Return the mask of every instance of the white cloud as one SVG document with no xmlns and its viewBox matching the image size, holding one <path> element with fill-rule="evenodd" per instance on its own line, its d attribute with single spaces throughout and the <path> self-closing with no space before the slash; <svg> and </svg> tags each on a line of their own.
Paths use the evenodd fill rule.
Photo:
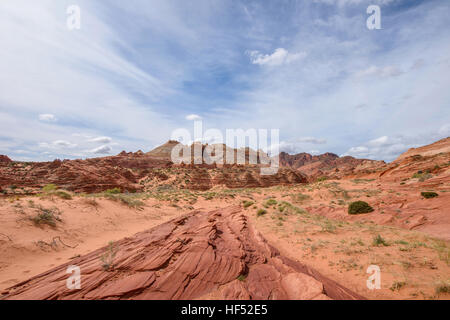
<svg viewBox="0 0 450 320">
<path fill-rule="evenodd" d="M 196 120 L 200 120 L 203 118 L 200 116 L 195 114 L 191 114 L 186 116 L 186 120 L 192 121 Z"/>
<path fill-rule="evenodd" d="M 450 133 L 450 124 L 446 124 L 438 130 L 424 134 L 417 133 L 415 136 L 407 136 L 403 135 L 393 136 L 382 136 L 378 138 L 370 140 L 362 145 L 350 148 L 344 155 L 350 155 L 358 158 L 381 159 L 389 161 L 396 159 L 401 154 L 411 148 L 415 148 L 432 143 L 443 138 L 446 138 Z"/>
<path fill-rule="evenodd" d="M 297 142 L 303 143 L 318 144 L 325 144 L 327 143 L 326 139 L 311 137 L 304 137 L 294 140 Z"/>
<path fill-rule="evenodd" d="M 346 6 L 349 5 L 358 5 L 364 3 L 371 4 L 386 5 L 398 0 L 373 0 L 369 1 L 365 0 L 315 0 L 312 2 L 319 3 L 323 3 L 329 5 L 336 5 L 340 7 Z"/>
<path fill-rule="evenodd" d="M 304 58 L 307 56 L 306 52 L 290 53 L 284 48 L 278 48 L 271 54 L 263 54 L 258 51 L 249 51 L 248 53 L 253 64 L 273 66 L 277 66 L 290 63 Z"/>
<path fill-rule="evenodd" d="M 442 126 L 439 130 L 439 136 L 440 134 L 443 138 L 448 137 L 450 136 L 450 124 L 446 124 Z"/>
<path fill-rule="evenodd" d="M 39 119 L 40 121 L 49 122 L 53 122 L 57 121 L 56 117 L 52 114 L 41 114 L 39 115 Z"/>
<path fill-rule="evenodd" d="M 269 148 L 269 152 L 274 152 L 278 147 L 279 152 L 285 152 L 292 155 L 304 152 L 307 152 L 311 154 L 320 154 L 320 150 L 314 150 L 306 151 L 308 150 L 305 146 L 305 144 L 311 144 L 311 143 L 315 144 L 314 142 L 310 142 L 310 139 L 316 139 L 314 138 L 302 138 L 306 141 L 299 142 L 298 140 L 302 140 L 303 139 L 301 138 L 294 142 L 290 141 L 280 141 L 280 143 L 275 145 L 271 145 Z M 323 143 L 321 139 L 319 139 L 318 138 L 319 142 L 318 144 L 322 144 Z"/>
<path fill-rule="evenodd" d="M 399 67 L 395 66 L 387 66 L 383 67 L 371 66 L 366 69 L 359 71 L 355 73 L 355 76 L 359 78 L 363 77 L 372 76 L 377 76 L 383 78 L 395 77 L 399 76 L 404 73 Z"/>
<path fill-rule="evenodd" d="M 17 146 L 9 151 L 11 155 L 19 148 L 27 150 L 37 159 L 42 158 L 40 147 L 67 149 L 52 153 L 59 157 L 71 158 L 76 157 L 75 146 L 55 145 L 51 142 L 72 132 L 88 131 L 91 138 L 112 132 L 119 133 L 122 146 L 127 149 L 137 149 L 156 140 L 166 139 L 175 125 L 172 120 L 156 112 L 154 106 L 162 97 L 173 93 L 174 83 L 159 74 L 155 75 L 144 67 L 136 66 L 136 61 L 123 53 L 133 51 L 131 39 L 123 39 L 114 24 L 109 24 L 105 16 L 101 14 L 102 6 L 83 0 L 79 4 L 82 9 L 82 29 L 71 32 L 66 28 L 66 4 L 47 0 L 36 2 L 18 0 L 13 3 L 9 1 L 0 1 L 0 36 L 2 43 L 9 50 L 0 52 L 0 85 L 2 92 L 0 99 L 0 140 L 11 141 Z M 87 142 L 72 136 L 77 142 L 79 152 L 90 147 L 82 144 Z M 64 114 L 64 121 L 58 121 L 56 115 Z M 17 124 L 21 126 L 22 130 L 17 130 Z M 181 70 L 177 75 L 181 78 Z"/>
<path fill-rule="evenodd" d="M 112 142 L 112 138 L 106 136 L 103 136 L 94 138 L 88 140 L 89 142 L 100 143 L 105 144 L 110 143 Z"/>
<path fill-rule="evenodd" d="M 56 140 L 50 143 L 45 142 L 41 142 L 38 144 L 40 148 L 48 148 L 52 149 L 61 148 L 73 148 L 77 147 L 77 144 L 64 140 Z"/>
<path fill-rule="evenodd" d="M 112 150 L 112 148 L 110 146 L 106 145 L 102 145 L 102 146 L 95 148 L 89 151 L 90 153 L 99 154 L 109 154 Z"/>
<path fill-rule="evenodd" d="M 368 145 L 373 146 L 379 146 L 388 145 L 389 143 L 389 137 L 387 136 L 383 136 L 376 139 L 374 139 L 368 142 Z"/>
<path fill-rule="evenodd" d="M 65 147 L 69 148 L 76 147 L 77 145 L 65 140 L 57 140 L 52 142 L 52 144 L 55 146 L 61 147 Z"/>
</svg>

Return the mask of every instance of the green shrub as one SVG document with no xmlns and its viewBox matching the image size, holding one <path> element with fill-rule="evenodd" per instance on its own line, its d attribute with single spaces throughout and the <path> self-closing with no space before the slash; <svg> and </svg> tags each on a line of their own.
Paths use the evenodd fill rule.
<svg viewBox="0 0 450 320">
<path fill-rule="evenodd" d="M 438 194 L 434 192 L 421 192 L 421 194 L 424 198 L 428 199 L 431 198 L 438 197 Z"/>
<path fill-rule="evenodd" d="M 246 200 L 244 200 L 243 203 L 243 207 L 246 208 L 250 207 L 251 206 L 255 203 L 254 202 Z"/>
<path fill-rule="evenodd" d="M 119 194 L 121 193 L 121 189 L 116 187 L 116 188 L 106 190 L 105 193 L 108 194 Z"/>
<path fill-rule="evenodd" d="M 57 190 L 54 194 L 59 197 L 66 200 L 71 200 L 72 198 L 72 196 L 68 193 L 64 191 L 60 190 L 58 192 Z"/>
<path fill-rule="evenodd" d="M 47 209 L 42 207 L 38 207 L 38 214 L 34 217 L 30 219 L 37 225 L 45 224 L 49 225 L 53 227 L 56 227 L 56 222 L 61 220 L 59 217 L 60 212 L 57 208 L 51 209 Z"/>
<path fill-rule="evenodd" d="M 105 196 L 107 199 L 120 202 L 126 205 L 131 208 L 139 209 L 140 210 L 145 205 L 143 201 L 137 199 L 135 195 L 127 194 L 112 194 L 106 193 Z"/>
<path fill-rule="evenodd" d="M 420 179 L 418 180 L 421 182 L 422 182 L 426 180 L 431 178 L 432 176 L 433 175 L 428 172 L 423 173 L 422 171 L 419 171 L 413 175 L 412 178 Z"/>
<path fill-rule="evenodd" d="M 389 245 L 384 238 L 381 237 L 381 235 L 377 235 L 377 236 L 373 238 L 373 246 L 378 246 L 382 245 L 385 246 L 389 246 Z"/>
<path fill-rule="evenodd" d="M 348 208 L 348 213 L 351 214 L 360 214 L 373 212 L 374 210 L 367 202 L 361 201 L 357 201 L 351 203 Z"/>
<path fill-rule="evenodd" d="M 436 287 L 436 293 L 438 296 L 443 293 L 446 294 L 450 293 L 450 282 L 448 283 L 442 282 L 444 283 L 439 283 Z"/>
<path fill-rule="evenodd" d="M 49 184 L 45 185 L 42 189 L 42 190 L 44 193 L 48 193 L 56 191 L 59 188 L 54 184 Z"/>
<path fill-rule="evenodd" d="M 274 199 L 270 199 L 266 201 L 266 205 L 268 206 L 272 206 L 277 204 L 277 201 Z"/>
<path fill-rule="evenodd" d="M 407 284 L 405 283 L 407 282 L 401 281 L 395 281 L 390 288 L 391 291 L 398 291 Z"/>
<path fill-rule="evenodd" d="M 258 217 L 266 214 L 268 212 L 264 209 L 260 209 L 257 211 L 257 215 Z"/>
<path fill-rule="evenodd" d="M 114 242 L 110 241 L 107 248 L 105 250 L 104 254 L 100 256 L 100 259 L 102 263 L 102 266 L 105 271 L 109 271 L 114 269 L 114 259 L 116 255 L 118 249 L 114 247 Z"/>
<path fill-rule="evenodd" d="M 325 176 L 317 178 L 317 182 L 327 181 L 325 180 L 329 179 Z"/>
<path fill-rule="evenodd" d="M 240 281 L 245 281 L 246 280 L 246 276 L 242 274 L 240 275 L 236 278 Z"/>
<path fill-rule="evenodd" d="M 300 193 L 296 194 L 294 194 L 290 196 L 291 198 L 294 203 L 301 203 L 303 202 L 311 199 L 312 198 L 308 195 Z"/>
</svg>

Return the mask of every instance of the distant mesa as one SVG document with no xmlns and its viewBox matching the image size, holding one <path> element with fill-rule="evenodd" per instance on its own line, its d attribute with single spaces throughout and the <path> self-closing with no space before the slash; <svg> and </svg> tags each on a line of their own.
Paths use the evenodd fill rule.
<svg viewBox="0 0 450 320">
<path fill-rule="evenodd" d="M 139 150 L 135 152 L 122 151 L 116 156 L 109 156 L 96 158 L 47 162 L 35 162 L 29 163 L 13 161 L 6 155 L 0 155 L 0 187 L 14 186 L 38 190 L 47 184 L 52 183 L 73 192 L 95 193 L 118 187 L 134 192 L 145 191 L 147 187 L 163 184 L 174 184 L 181 188 L 201 190 L 207 190 L 219 185 L 231 188 L 263 187 L 311 182 L 324 179 L 347 179 L 360 178 L 402 181 L 420 172 L 425 175 L 436 174 L 447 171 L 450 161 L 450 138 L 446 138 L 429 145 L 409 150 L 387 165 L 384 161 L 354 158 L 350 156 L 340 157 L 333 153 L 314 155 L 303 153 L 293 155 L 283 152 L 279 155 L 280 168 L 275 176 L 261 176 L 262 157 L 269 157 L 264 153 L 258 152 L 250 148 L 234 149 L 222 144 L 211 145 L 223 150 L 223 164 L 208 164 L 201 160 L 198 164 L 194 162 L 194 145 L 191 145 L 191 158 L 188 165 L 171 162 L 172 149 L 180 142 L 171 140 L 146 153 Z M 186 173 L 185 178 L 172 172 L 168 168 L 180 169 Z M 203 153 L 208 145 L 199 144 Z M 233 161 L 227 161 L 227 155 L 233 155 Z M 256 158 L 256 165 L 250 162 Z M 242 164 L 227 164 L 227 162 L 238 163 Z"/>
<path fill-rule="evenodd" d="M 0 163 L 11 163 L 12 161 L 8 156 L 4 155 L 0 155 Z"/>
</svg>

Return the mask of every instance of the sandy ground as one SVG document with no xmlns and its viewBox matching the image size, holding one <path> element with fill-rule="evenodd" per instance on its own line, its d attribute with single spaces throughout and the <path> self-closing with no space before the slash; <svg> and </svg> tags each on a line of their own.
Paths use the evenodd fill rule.
<svg viewBox="0 0 450 320">
<path fill-rule="evenodd" d="M 206 192 L 172 191 L 155 195 L 147 199 L 142 199 L 143 205 L 141 209 L 132 208 L 122 203 L 101 197 L 89 198 L 76 196 L 72 200 L 44 197 L 0 198 L 0 290 L 4 289 L 65 262 L 78 255 L 87 253 L 107 244 L 147 229 L 194 209 L 210 210 L 249 201 L 254 203 L 242 209 L 261 233 L 286 256 L 311 266 L 350 289 L 370 299 L 450 299 L 449 293 L 437 292 L 441 285 L 450 281 L 449 251 L 450 225 L 448 210 L 450 199 L 444 184 L 437 187 L 440 197 L 423 200 L 420 196 L 421 186 L 416 184 L 405 186 L 382 184 L 376 181 L 328 181 L 294 187 L 275 187 L 263 189 L 242 189 L 230 191 L 219 188 Z M 349 216 L 346 212 L 349 202 L 362 199 L 368 202 L 376 209 L 373 213 L 359 216 Z M 381 290 L 368 290 L 366 268 L 372 264 L 378 265 L 381 270 Z M 37 225 L 32 219 L 43 210 L 51 210 L 59 220 L 54 227 L 44 224 Z M 289 208 L 280 212 L 280 205 L 283 201 L 289 203 Z M 382 244 L 375 245 L 374 240 L 380 234 Z M 258 209 L 266 210 L 265 214 L 257 216 Z"/>
</svg>

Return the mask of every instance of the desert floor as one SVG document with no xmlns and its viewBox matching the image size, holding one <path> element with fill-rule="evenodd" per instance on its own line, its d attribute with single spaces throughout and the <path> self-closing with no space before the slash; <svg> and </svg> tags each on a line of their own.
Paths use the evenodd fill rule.
<svg viewBox="0 0 450 320">
<path fill-rule="evenodd" d="M 416 182 L 403 185 L 367 179 L 352 180 L 330 180 L 302 185 L 251 189 L 228 189 L 217 187 L 208 191 L 191 191 L 172 188 L 158 189 L 142 194 L 116 194 L 72 195 L 70 199 L 62 199 L 56 194 L 0 198 L 0 291 L 80 255 L 86 254 L 107 244 L 150 228 L 193 210 L 212 210 L 238 204 L 259 232 L 284 255 L 309 266 L 357 293 L 370 299 L 449 299 L 450 271 L 450 187 L 443 184 L 433 190 L 439 193 L 439 198 L 423 199 L 419 192 L 425 188 Z M 381 290 L 369 290 L 366 285 L 368 277 L 366 270 L 369 265 L 378 265 L 381 270 Z M 372 213 L 353 216 L 347 214 L 348 203 L 358 200 L 366 201 L 375 209 Z"/>
</svg>

